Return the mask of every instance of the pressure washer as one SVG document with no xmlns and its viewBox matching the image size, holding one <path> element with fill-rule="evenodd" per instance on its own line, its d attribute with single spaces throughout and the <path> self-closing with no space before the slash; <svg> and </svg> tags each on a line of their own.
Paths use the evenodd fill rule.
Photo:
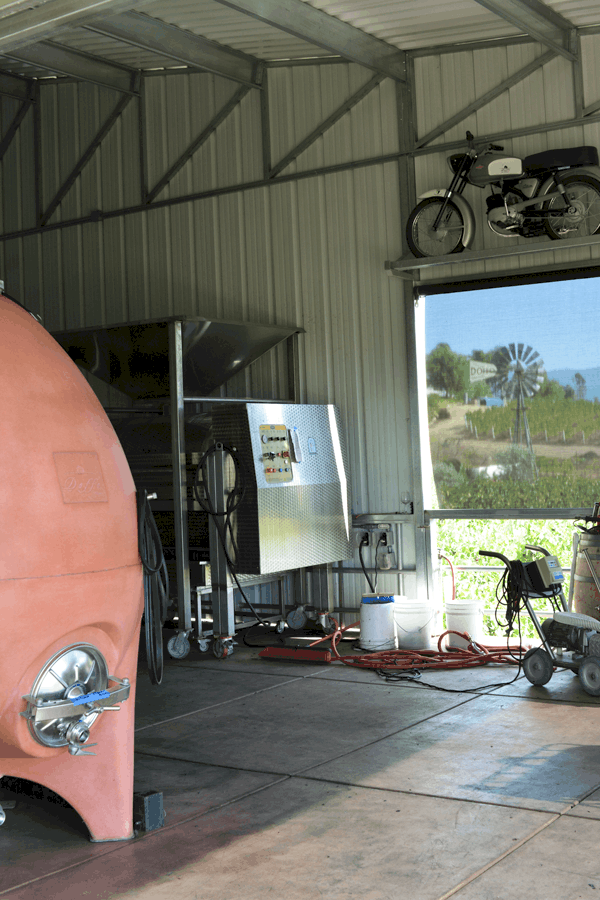
<svg viewBox="0 0 600 900">
<path fill-rule="evenodd" d="M 521 609 L 525 608 L 531 619 L 542 643 L 541 647 L 532 648 L 522 658 L 522 668 L 527 679 L 534 685 L 544 685 L 549 682 L 555 668 L 569 669 L 578 674 L 583 689 L 591 696 L 600 696 L 600 619 L 570 611 L 563 591 L 564 575 L 558 559 L 547 550 L 539 546 L 525 545 L 525 549 L 541 554 L 541 558 L 525 563 L 518 560 L 510 560 L 500 553 L 480 549 L 479 555 L 499 559 L 507 567 L 499 583 L 499 602 L 505 602 L 506 608 L 507 634 L 512 630 L 513 623 Z M 538 598 L 544 598 L 550 601 L 553 611 L 552 617 L 540 621 L 531 601 Z"/>
</svg>

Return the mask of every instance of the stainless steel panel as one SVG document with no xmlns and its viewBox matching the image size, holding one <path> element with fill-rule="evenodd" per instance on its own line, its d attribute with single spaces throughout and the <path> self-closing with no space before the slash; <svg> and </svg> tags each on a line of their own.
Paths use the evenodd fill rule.
<svg viewBox="0 0 600 900">
<path fill-rule="evenodd" d="M 216 440 L 236 448 L 248 482 L 245 498 L 237 513 L 236 519 L 239 571 L 252 574 L 262 574 L 338 561 L 352 557 L 348 464 L 338 410 L 332 405 L 247 404 L 216 409 L 213 413 L 213 435 Z M 292 462 L 293 480 L 287 483 L 268 483 L 264 471 L 263 456 L 265 445 L 261 443 L 260 426 L 267 424 L 285 425 L 288 430 L 296 429 L 302 456 L 302 462 Z"/>
</svg>

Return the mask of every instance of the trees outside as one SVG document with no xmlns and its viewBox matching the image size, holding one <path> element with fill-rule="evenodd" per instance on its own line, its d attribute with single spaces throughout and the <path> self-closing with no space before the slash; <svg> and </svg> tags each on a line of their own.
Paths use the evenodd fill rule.
<svg viewBox="0 0 600 900">
<path fill-rule="evenodd" d="M 575 373 L 575 374 L 573 379 L 575 383 L 575 392 L 577 400 L 584 400 L 586 393 L 586 380 L 579 372 Z"/>
<path fill-rule="evenodd" d="M 429 354 L 426 361 L 427 381 L 428 386 L 444 393 L 446 397 L 461 396 L 467 392 L 471 397 L 484 397 L 489 395 L 490 391 L 487 381 L 471 383 L 469 375 L 469 359 L 485 362 L 491 361 L 491 354 L 480 350 L 474 350 L 470 357 L 454 352 L 447 343 L 439 343 Z"/>
<path fill-rule="evenodd" d="M 466 384 L 467 376 L 467 358 L 454 352 L 447 343 L 439 343 L 427 357 L 427 381 L 429 386 L 444 392 L 446 396 L 450 396 L 461 393 L 468 389 Z"/>
<path fill-rule="evenodd" d="M 556 401 L 560 401 L 565 399 L 565 389 L 557 380 L 545 378 L 537 395 L 539 397 L 549 399 Z"/>
</svg>

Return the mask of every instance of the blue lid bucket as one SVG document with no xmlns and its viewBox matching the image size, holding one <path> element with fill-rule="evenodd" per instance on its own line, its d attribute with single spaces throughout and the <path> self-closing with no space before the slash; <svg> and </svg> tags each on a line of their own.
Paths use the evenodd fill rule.
<svg viewBox="0 0 600 900">
<path fill-rule="evenodd" d="M 394 615 L 394 596 L 385 594 L 363 594 L 360 611 L 360 638 L 359 642 L 362 649 L 374 652 L 376 651 L 397 649 L 397 636 Z"/>
</svg>

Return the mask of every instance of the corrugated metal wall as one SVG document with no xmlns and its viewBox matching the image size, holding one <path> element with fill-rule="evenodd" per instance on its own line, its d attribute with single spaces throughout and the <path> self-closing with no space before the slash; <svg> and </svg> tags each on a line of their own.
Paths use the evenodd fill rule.
<svg viewBox="0 0 600 900">
<path fill-rule="evenodd" d="M 352 468 L 354 513 L 400 510 L 402 492 L 412 490 L 403 284 L 385 273 L 384 260 L 396 255 L 401 243 L 397 164 L 392 162 L 197 200 L 5 241 L 3 269 L 8 291 L 42 314 L 49 331 L 184 313 L 296 325 L 306 330 L 299 338 L 299 400 L 311 403 L 334 402 L 340 407 L 347 431 Z M 208 74 L 182 75 L 144 78 L 147 184 L 150 190 L 238 87 Z M 274 69 L 269 72 L 270 134 L 274 164 L 372 76 L 356 65 Z M 89 85 L 55 83 L 41 87 L 42 206 L 44 210 L 118 100 L 109 91 Z M 259 91 L 251 91 L 159 196 L 160 200 L 262 179 L 263 165 Z M 141 180 L 137 100 L 132 100 L 52 217 L 53 223 L 139 204 Z M 286 172 L 358 160 L 398 150 L 395 88 L 384 81 L 291 165 Z M 22 185 L 33 165 L 24 134 L 2 169 L 11 191 L 4 195 L 4 229 L 32 226 L 35 207 L 32 191 Z M 233 388 L 243 395 L 286 396 L 287 378 L 283 348 L 258 363 Z M 349 579 L 344 595 L 353 607 L 359 601 L 363 578 Z M 2 126 L 10 121 L 15 109 L 4 99 Z M 411 536 L 403 563 L 414 566 Z M 386 589 L 399 590 L 395 580 Z"/>
<path fill-rule="evenodd" d="M 141 210 L 142 187 L 151 190 L 238 88 L 209 74 L 191 73 L 144 77 L 142 106 L 133 98 L 49 221 L 54 224 L 134 206 L 125 214 L 3 241 L 0 260 L 8 290 L 41 313 L 50 330 L 184 313 L 298 325 L 306 330 L 299 340 L 299 400 L 338 403 L 347 427 L 352 468 L 354 513 L 401 510 L 401 493 L 413 490 L 405 309 L 405 283 L 385 275 L 384 260 L 398 257 L 402 230 L 397 162 L 387 162 L 260 187 L 247 186 L 263 179 L 265 165 L 259 91 L 251 91 L 156 198 L 169 203 L 192 192 L 216 191 L 215 196 Z M 534 44 L 522 44 L 415 59 L 417 133 L 423 135 L 542 54 Z M 371 78 L 370 73 L 353 64 L 268 69 L 269 141 L 273 166 Z M 119 99 L 110 91 L 89 85 L 57 82 L 40 86 L 41 210 L 47 206 Z M 462 138 L 467 127 L 477 134 L 491 134 L 563 120 L 576 115 L 573 65 L 559 56 L 435 140 L 437 144 Z M 399 127 L 395 86 L 386 79 L 282 171 L 284 176 L 398 152 Z M 34 113 L 29 110 L 2 163 L 1 229 L 16 232 L 35 227 Z M 285 396 L 288 388 L 285 352 L 280 347 L 228 388 L 239 395 Z M 520 156 L 558 145 L 600 144 L 600 124 L 592 123 L 505 140 L 506 149 Z M 447 184 L 446 150 L 415 157 L 417 190 Z M 582 39 L 584 106 L 600 99 L 596 76 L 600 35 Z M 591 259 L 596 249 L 561 250 L 518 258 L 523 268 Z M 506 268 L 499 262 L 474 264 L 457 263 L 435 272 L 435 278 L 453 278 Z M 483 224 L 482 198 L 473 188 L 469 195 L 478 212 L 478 248 L 503 245 Z M 3 97 L 0 107 L 0 132 L 6 134 L 19 103 Z M 406 527 L 400 563 L 415 565 L 415 531 Z M 363 583 L 348 579 L 347 603 L 355 604 Z M 140 156 L 139 129 L 145 134 L 145 160 Z M 413 577 L 402 586 L 407 594 L 416 590 Z M 396 583 L 384 581 L 384 588 L 398 590 Z"/>
</svg>

